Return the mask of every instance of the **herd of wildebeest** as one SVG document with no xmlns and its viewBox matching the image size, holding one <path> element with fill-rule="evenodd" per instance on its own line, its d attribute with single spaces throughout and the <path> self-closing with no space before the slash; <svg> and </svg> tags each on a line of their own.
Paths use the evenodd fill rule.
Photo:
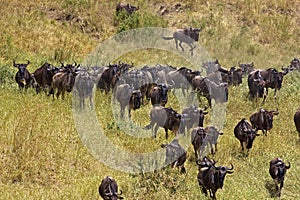
<svg viewBox="0 0 300 200">
<path fill-rule="evenodd" d="M 222 187 L 226 174 L 233 174 L 233 164 L 229 167 L 223 166 L 216 166 L 216 161 L 203 154 L 207 146 L 213 155 L 217 150 L 217 142 L 219 135 L 223 134 L 213 126 L 203 127 L 204 117 L 209 112 L 205 109 L 201 109 L 194 105 L 184 108 L 180 114 L 171 107 L 165 107 L 168 101 L 168 94 L 169 90 L 181 89 L 184 95 L 191 93 L 197 94 L 198 98 L 203 97 L 207 99 L 209 108 L 212 108 L 212 100 L 217 104 L 228 102 L 228 87 L 241 85 L 243 77 L 247 77 L 249 91 L 248 96 L 249 100 L 256 101 L 262 98 L 262 105 L 266 100 L 269 88 L 274 89 L 274 95 L 276 99 L 276 93 L 282 86 L 284 76 L 291 71 L 300 71 L 300 60 L 294 57 L 288 67 L 278 70 L 274 68 L 260 69 L 255 68 L 254 63 L 238 63 L 238 67 L 224 68 L 217 59 L 212 61 L 203 62 L 201 71 L 183 67 L 179 68 L 172 66 L 158 64 L 154 66 L 145 66 L 141 68 L 134 68 L 133 64 L 119 62 L 115 64 L 110 63 L 106 66 L 99 66 L 85 67 L 79 64 L 62 64 L 58 68 L 46 62 L 32 73 L 26 69 L 30 62 L 24 63 L 17 63 L 13 60 L 13 66 L 19 69 L 14 78 L 20 89 L 34 88 L 37 93 L 44 92 L 48 95 L 52 95 L 54 99 L 60 97 L 64 99 L 65 92 L 74 91 L 74 95 L 79 97 L 79 110 L 85 110 L 85 99 L 89 98 L 90 109 L 94 109 L 93 96 L 93 90 L 95 86 L 106 95 L 111 91 L 114 99 L 118 101 L 120 106 L 120 117 L 124 118 L 125 110 L 127 106 L 129 120 L 133 111 L 151 102 L 152 106 L 150 113 L 150 123 L 143 128 L 147 130 L 152 129 L 152 134 L 155 139 L 159 127 L 164 128 L 167 140 L 169 129 L 177 136 L 168 144 L 162 144 L 161 147 L 166 149 L 166 162 L 174 167 L 180 167 L 182 174 L 186 172 L 184 165 L 187 157 L 187 152 L 179 143 L 177 135 L 190 132 L 193 147 L 198 168 L 198 182 L 203 193 L 207 194 L 208 189 L 211 199 L 216 199 L 216 191 Z M 234 135 L 239 140 L 243 154 L 250 150 L 259 129 L 265 136 L 273 125 L 273 116 L 279 114 L 278 110 L 268 110 L 261 108 L 250 116 L 250 122 L 244 118 L 234 127 Z M 286 171 L 290 168 L 291 163 L 286 164 L 281 158 L 275 158 L 270 161 L 269 172 L 275 183 L 277 195 L 280 196 Z M 174 32 L 173 37 L 163 37 L 163 39 L 174 39 L 177 47 L 179 40 L 179 45 L 183 51 L 182 43 L 189 44 L 191 53 L 196 46 L 192 43 L 198 40 L 200 29 L 186 28 Z M 102 180 L 99 189 L 99 194 L 104 199 L 124 199 L 118 192 L 118 185 L 114 179 L 108 176 Z M 123 9 L 130 14 L 139 9 L 129 4 L 117 4 L 117 13 Z M 294 115 L 295 125 L 300 137 L 300 108 Z M 207 74 L 203 77 L 203 69 Z"/>
</svg>

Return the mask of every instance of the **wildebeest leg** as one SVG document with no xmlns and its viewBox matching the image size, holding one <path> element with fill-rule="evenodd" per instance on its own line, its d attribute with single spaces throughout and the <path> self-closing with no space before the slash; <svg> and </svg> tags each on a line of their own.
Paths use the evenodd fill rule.
<svg viewBox="0 0 300 200">
<path fill-rule="evenodd" d="M 62 100 L 64 100 L 65 92 L 65 90 L 62 90 L 61 94 L 62 96 Z"/>
<path fill-rule="evenodd" d="M 168 138 L 168 130 L 169 129 L 165 128 L 165 133 L 166 141 Z"/>
<path fill-rule="evenodd" d="M 183 52 L 184 50 L 184 48 L 182 46 L 182 41 L 181 42 L 180 40 L 179 45 L 181 48 Z"/>
<path fill-rule="evenodd" d="M 196 146 L 194 146 L 195 157 L 197 161 L 198 157 L 198 153 L 197 155 L 198 148 L 197 150 Z"/>
<path fill-rule="evenodd" d="M 178 50 L 178 40 L 175 38 L 176 49 Z"/>
<path fill-rule="evenodd" d="M 191 56 L 193 56 L 193 51 L 196 47 L 196 46 L 192 44 L 194 43 L 188 43 L 189 47 L 190 45 Z"/>
<path fill-rule="evenodd" d="M 281 179 L 280 183 L 280 187 L 278 193 L 279 198 L 281 195 L 281 190 L 284 184 L 284 183 Z"/>
<path fill-rule="evenodd" d="M 131 119 L 131 110 L 132 109 L 128 108 L 128 118 Z"/>
<path fill-rule="evenodd" d="M 95 109 L 94 108 L 93 103 L 93 98 L 94 97 L 90 96 L 89 95 L 90 105 L 91 110 Z"/>
<path fill-rule="evenodd" d="M 156 124 L 155 128 L 154 126 L 153 137 L 156 138 L 156 134 L 158 130 L 159 126 Z M 153 126 L 152 125 L 152 127 L 153 127 Z"/>
<path fill-rule="evenodd" d="M 56 94 L 56 98 L 58 99 L 61 92 L 59 89 Z"/>
<path fill-rule="evenodd" d="M 121 109 L 120 112 L 121 118 L 124 118 L 125 107 L 121 105 Z"/>
<path fill-rule="evenodd" d="M 242 141 L 240 141 L 241 146 L 242 148 L 242 152 L 244 152 L 244 145 Z"/>
</svg>

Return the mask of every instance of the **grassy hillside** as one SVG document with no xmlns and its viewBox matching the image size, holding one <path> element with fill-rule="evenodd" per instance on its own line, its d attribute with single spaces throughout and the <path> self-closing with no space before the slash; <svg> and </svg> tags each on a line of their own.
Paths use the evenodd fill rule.
<svg viewBox="0 0 300 200">
<path fill-rule="evenodd" d="M 197 173 L 192 146 L 188 147 L 187 175 L 179 174 L 177 170 L 167 169 L 141 175 L 127 173 L 113 169 L 99 162 L 83 144 L 73 119 L 72 94 L 68 95 L 64 101 L 50 98 L 42 94 L 36 95 L 34 91 L 20 92 L 12 77 L 16 72 L 12 65 L 14 59 L 18 62 L 30 60 L 29 68 L 31 72 L 46 61 L 57 65 L 61 62 L 82 62 L 85 58 L 99 43 L 119 32 L 131 28 L 155 26 L 166 27 L 173 29 L 192 26 L 203 28 L 199 43 L 213 58 L 217 58 L 226 69 L 240 62 L 254 62 L 256 68 L 262 68 L 287 66 L 291 59 L 300 55 L 299 41 L 300 29 L 300 5 L 298 1 L 276 0 L 267 1 L 257 0 L 235 0 L 207 1 L 197 0 L 184 2 L 155 0 L 146 1 L 142 0 L 128 2 L 139 6 L 140 10 L 129 19 L 121 19 L 115 16 L 114 12 L 117 1 L 77 0 L 30 1 L 0 0 L 1 5 L 0 38 L 0 111 L 0 167 L 2 171 L 0 178 L 0 199 L 99 199 L 98 186 L 105 175 L 114 176 L 127 199 L 206 199 L 201 193 L 196 179 Z M 220 164 L 228 165 L 232 163 L 235 168 L 233 174 L 226 177 L 224 189 L 217 192 L 218 199 L 272 199 L 273 183 L 268 173 L 268 162 L 276 156 L 291 162 L 292 168 L 288 170 L 282 194 L 283 199 L 300 199 L 299 159 L 300 149 L 299 138 L 293 123 L 293 114 L 299 106 L 300 93 L 299 72 L 293 72 L 285 76 L 282 88 L 276 101 L 272 97 L 274 91 L 270 91 L 264 109 L 279 109 L 279 115 L 274 117 L 274 127 L 268 135 L 257 137 L 248 157 L 242 157 L 239 141 L 233 136 L 234 126 L 244 117 L 249 119 L 250 114 L 260 108 L 259 104 L 248 101 L 246 97 L 248 90 L 245 78 L 241 86 L 229 88 L 229 101 L 226 107 L 226 121 L 223 128 L 224 135 L 220 137 L 218 153 L 213 157 Z M 106 95 L 96 91 L 95 96 L 96 114 L 108 138 L 116 145 L 131 152 L 148 152 L 158 149 L 160 145 L 165 142 L 164 133 L 160 128 L 157 140 L 150 138 L 137 138 L 127 135 L 128 128 L 126 123 L 115 120 L 111 107 L 111 94 Z M 157 50 L 146 50 L 123 55 L 120 59 L 127 62 L 133 61 L 136 66 L 159 63 L 180 66 L 189 64 L 170 53 Z M 132 121 L 143 126 L 148 123 L 150 104 L 132 113 Z M 170 94 L 170 100 L 167 105 L 179 109 L 177 97 Z M 205 120 L 205 125 L 212 124 L 211 109 L 210 114 Z"/>
</svg>

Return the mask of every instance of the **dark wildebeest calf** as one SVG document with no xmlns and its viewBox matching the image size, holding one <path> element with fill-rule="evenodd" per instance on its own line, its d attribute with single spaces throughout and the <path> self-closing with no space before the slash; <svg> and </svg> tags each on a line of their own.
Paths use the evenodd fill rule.
<svg viewBox="0 0 300 200">
<path fill-rule="evenodd" d="M 207 190 L 209 190 L 210 196 L 212 199 L 216 200 L 216 193 L 218 189 L 222 189 L 223 187 L 224 182 L 226 174 L 232 174 L 233 172 L 233 167 L 232 163 L 230 168 L 229 168 L 225 166 L 215 166 L 215 162 L 208 159 L 208 158 L 204 157 L 202 161 L 197 161 L 198 166 L 199 164 L 197 179 L 198 177 L 198 182 L 201 189 L 204 194 L 207 195 Z"/>
<path fill-rule="evenodd" d="M 194 28 L 183 28 L 185 29 L 180 29 L 176 30 L 173 34 L 173 37 L 168 37 L 162 36 L 162 38 L 166 40 L 170 40 L 175 39 L 176 49 L 178 49 L 178 42 L 179 40 L 179 45 L 181 48 L 183 52 L 184 50 L 184 48 L 182 46 L 182 44 L 183 42 L 189 45 L 190 47 L 191 55 L 193 55 L 193 51 L 196 47 L 196 45 L 192 43 L 199 40 L 199 34 L 201 30 L 202 29 Z"/>
<path fill-rule="evenodd" d="M 124 118 L 125 107 L 128 107 L 128 117 L 131 118 L 131 111 L 132 109 L 135 110 L 140 108 L 141 104 L 141 94 L 140 90 L 135 90 L 128 84 L 120 84 L 116 89 L 115 96 L 117 100 L 120 104 L 121 110 L 121 118 Z"/>
<path fill-rule="evenodd" d="M 113 178 L 107 176 L 107 177 L 104 178 L 101 183 L 98 190 L 101 197 L 105 200 L 112 200 L 122 199 L 124 198 L 119 195 L 122 195 L 122 191 L 120 189 L 120 194 L 118 194 L 118 186 L 116 182 Z"/>
<path fill-rule="evenodd" d="M 262 130 L 263 134 L 266 135 L 267 135 L 267 131 L 269 131 L 273 126 L 273 117 L 274 115 L 278 115 L 280 113 L 276 110 L 277 111 L 270 111 L 260 108 L 259 111 L 255 112 L 250 116 L 250 120 L 252 127 L 256 129 L 257 130 Z"/>
<path fill-rule="evenodd" d="M 165 160 L 166 165 L 170 165 L 170 163 L 173 168 L 178 167 L 182 168 L 181 169 L 181 173 L 185 173 L 186 171 L 184 164 L 186 160 L 187 156 L 187 153 L 185 149 L 179 144 L 177 139 L 174 139 L 171 143 L 167 144 L 162 144 L 161 147 L 166 149 L 166 162 Z"/>
<path fill-rule="evenodd" d="M 280 158 L 275 158 L 270 161 L 270 165 L 269 172 L 271 176 L 274 181 L 276 187 L 276 191 L 279 198 L 281 195 L 281 190 L 284 184 L 284 180 L 287 169 L 291 168 L 290 167 L 290 162 L 287 166 Z M 280 187 L 277 186 L 280 185 Z"/>
<path fill-rule="evenodd" d="M 248 148 L 246 149 L 248 150 L 252 148 L 253 142 L 256 136 L 260 135 L 258 134 L 257 133 L 257 129 L 253 129 L 250 123 L 244 118 L 235 126 L 234 131 L 234 133 L 235 137 L 239 140 L 242 148 L 243 153 L 244 151 L 244 147 Z"/>
<path fill-rule="evenodd" d="M 19 69 L 15 76 L 15 80 L 19 87 L 19 89 L 26 89 L 33 85 L 33 79 L 29 71 L 26 69 L 30 62 L 31 61 L 27 60 L 27 64 L 25 63 L 23 63 L 19 64 L 15 63 L 15 59 L 13 62 L 13 66 Z"/>
<path fill-rule="evenodd" d="M 204 151 L 207 145 L 209 145 L 210 150 L 211 154 L 215 154 L 215 153 L 217 150 L 217 143 L 219 135 L 224 135 L 213 126 L 209 126 L 205 128 L 201 127 L 196 127 L 192 129 L 191 134 L 191 142 L 194 148 L 194 151 L 196 159 L 198 159 L 198 152 L 200 153 L 200 157 Z"/>
<path fill-rule="evenodd" d="M 300 108 L 298 108 L 294 115 L 294 122 L 299 135 L 299 139 L 300 137 Z"/>
</svg>

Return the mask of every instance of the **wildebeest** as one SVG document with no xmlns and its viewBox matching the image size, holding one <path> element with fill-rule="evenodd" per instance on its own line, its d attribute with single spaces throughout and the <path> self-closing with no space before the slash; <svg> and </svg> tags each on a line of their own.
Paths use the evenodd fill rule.
<svg viewBox="0 0 300 200">
<path fill-rule="evenodd" d="M 243 74 L 242 69 L 238 69 L 235 67 L 231 67 L 229 71 L 228 78 L 228 84 L 231 85 L 237 86 L 241 84 L 242 84 L 242 78 Z"/>
<path fill-rule="evenodd" d="M 32 75 L 36 84 L 36 92 L 39 93 L 41 88 L 42 89 L 46 92 L 46 87 L 51 87 L 52 79 L 55 73 L 59 72 L 59 68 L 57 67 L 55 67 L 50 64 L 46 62 L 42 65 L 42 66 L 35 70 Z"/>
<path fill-rule="evenodd" d="M 253 142 L 255 139 L 259 134 L 257 134 L 257 129 L 254 129 L 248 121 L 244 118 L 235 126 L 234 131 L 234 133 L 235 137 L 239 140 L 242 148 L 243 153 L 244 151 L 244 147 L 248 148 L 246 149 L 248 150 L 252 148 Z"/>
<path fill-rule="evenodd" d="M 249 63 L 241 63 L 239 62 L 238 64 L 242 71 L 244 76 L 248 75 L 253 71 L 255 70 L 254 65 L 254 63 L 253 62 Z"/>
<path fill-rule="evenodd" d="M 143 128 L 147 130 L 152 129 L 153 137 L 156 138 L 156 134 L 158 130 L 159 127 L 163 127 L 165 131 L 166 137 L 167 140 L 168 138 L 168 130 L 170 130 L 175 133 L 176 137 L 180 128 L 184 127 L 182 124 L 180 127 L 182 115 L 178 113 L 174 110 L 171 108 L 166 108 L 162 106 L 155 106 L 151 109 L 150 114 L 150 124 Z"/>
<path fill-rule="evenodd" d="M 294 115 L 294 122 L 297 132 L 298 130 L 299 137 L 300 139 L 300 108 L 298 108 Z"/>
<path fill-rule="evenodd" d="M 187 107 L 182 110 L 182 114 L 184 115 L 185 125 L 188 132 L 192 127 L 196 125 L 197 126 L 203 127 L 204 118 L 207 113 L 209 112 L 205 111 L 206 107 L 204 110 L 200 109 L 199 110 L 195 105 Z"/>
<path fill-rule="evenodd" d="M 13 60 L 13 66 L 19 69 L 15 76 L 15 80 L 18 85 L 19 89 L 26 89 L 32 86 L 33 82 L 33 79 L 30 73 L 27 69 L 27 67 L 30 63 L 29 59 L 28 61 L 27 59 L 27 63 L 21 63 L 19 64 L 15 63 L 15 60 Z"/>
<path fill-rule="evenodd" d="M 276 187 L 276 191 L 279 198 L 281 195 L 281 190 L 284 185 L 284 180 L 286 173 L 287 169 L 291 168 L 290 167 L 290 164 L 289 161 L 287 166 L 282 160 L 282 159 L 279 158 L 275 158 L 270 161 L 270 165 L 269 172 L 271 176 L 274 181 Z M 280 185 L 280 187 L 277 186 Z"/>
<path fill-rule="evenodd" d="M 183 52 L 184 50 L 184 48 L 182 46 L 182 44 L 183 42 L 189 45 L 190 47 L 191 55 L 193 55 L 193 51 L 196 47 L 196 46 L 193 42 L 200 40 L 199 39 L 199 34 L 201 30 L 202 29 L 196 28 L 186 28 L 182 29 L 178 29 L 174 32 L 172 37 L 168 37 L 162 36 L 162 38 L 166 40 L 170 40 L 175 39 L 176 49 L 178 49 L 178 42 L 179 40 L 179 45 L 181 48 Z"/>
<path fill-rule="evenodd" d="M 80 109 L 84 109 L 85 103 L 85 98 L 87 98 L 88 96 L 90 103 L 90 108 L 93 109 L 93 94 L 94 82 L 92 76 L 92 75 L 89 71 L 85 70 L 81 70 L 77 76 L 76 75 L 75 86 L 76 90 L 79 97 L 80 105 Z"/>
<path fill-rule="evenodd" d="M 161 147 L 166 149 L 166 159 L 165 163 L 168 165 L 170 165 L 170 163 L 173 168 L 177 167 L 180 167 L 181 169 L 181 173 L 185 173 L 186 171 L 184 164 L 186 160 L 187 156 L 187 153 L 185 149 L 178 143 L 178 139 L 175 139 L 170 142 L 172 143 L 166 144 L 162 144 Z"/>
<path fill-rule="evenodd" d="M 120 2 L 116 5 L 116 14 L 118 15 L 121 11 L 125 11 L 126 13 L 130 15 L 131 14 L 136 11 L 139 10 L 139 7 L 131 5 L 132 4 L 128 4 Z"/>
<path fill-rule="evenodd" d="M 283 78 L 289 71 L 289 68 L 288 68 L 281 72 L 279 72 L 274 68 L 270 68 L 266 70 L 259 70 L 262 78 L 265 82 L 266 93 L 268 94 L 268 88 L 274 89 L 274 98 L 276 98 L 276 94 L 278 90 L 280 90 L 282 86 Z"/>
<path fill-rule="evenodd" d="M 256 101 L 259 97 L 263 97 L 263 103 L 265 102 L 266 96 L 265 87 L 266 83 L 261 75 L 260 71 L 257 71 L 259 70 L 251 72 L 248 76 L 248 85 L 249 91 L 248 95 L 250 100 L 256 99 Z"/>
<path fill-rule="evenodd" d="M 204 62 L 202 64 L 202 69 L 203 67 L 206 71 L 207 76 L 208 75 L 217 71 L 222 71 L 222 67 L 217 58 L 216 60 Z"/>
<path fill-rule="evenodd" d="M 210 160 L 205 157 L 200 162 L 198 161 L 197 163 L 199 166 L 198 173 L 197 177 L 199 185 L 201 188 L 202 192 L 206 195 L 207 195 L 207 190 L 209 190 L 210 196 L 212 199 L 216 200 L 216 193 L 218 189 L 222 189 L 223 187 L 226 174 L 232 174 L 233 172 L 233 167 L 232 163 L 230 168 L 229 168 L 225 166 L 215 166 L 215 162 Z M 198 163 L 202 163 L 204 165 L 200 165 Z"/>
<path fill-rule="evenodd" d="M 52 81 L 51 88 L 49 93 L 52 94 L 54 101 L 54 96 L 55 90 L 57 90 L 56 97 L 59 98 L 60 94 L 62 95 L 62 99 L 64 99 L 64 97 L 65 91 L 70 92 L 72 91 L 75 81 L 75 79 L 78 73 L 77 67 L 80 65 L 74 64 L 72 65 L 68 65 L 61 71 L 57 73 L 53 76 Z"/>
<path fill-rule="evenodd" d="M 227 83 L 223 83 L 220 81 L 222 83 L 217 83 L 209 77 L 208 77 L 197 76 L 193 78 L 192 83 L 193 89 L 200 95 L 205 97 L 208 101 L 209 106 L 212 107 L 212 99 L 214 99 L 216 103 L 224 103 L 228 101 L 228 85 Z"/>
<path fill-rule="evenodd" d="M 117 100 L 120 104 L 121 108 L 121 118 L 124 118 L 125 107 L 128 107 L 128 117 L 131 118 L 131 110 L 135 110 L 140 108 L 141 104 L 141 94 L 140 90 L 135 90 L 128 84 L 122 84 L 117 87 L 115 92 L 115 96 Z"/>
<path fill-rule="evenodd" d="M 102 181 L 98 189 L 100 196 L 105 200 L 112 200 L 123 199 L 123 197 L 121 197 L 122 193 L 121 189 L 119 195 L 118 192 L 118 186 L 116 181 L 111 177 L 106 176 Z"/>
<path fill-rule="evenodd" d="M 250 120 L 252 127 L 258 130 L 262 130 L 263 134 L 266 135 L 267 135 L 267 131 L 269 131 L 273 126 L 273 116 L 279 114 L 278 110 L 274 111 L 276 110 L 269 111 L 265 109 L 261 108 L 256 112 L 252 113 L 250 117 Z"/>
<path fill-rule="evenodd" d="M 116 84 L 119 79 L 119 77 L 121 74 L 121 72 L 118 65 L 116 64 L 109 64 L 109 66 L 107 66 L 101 75 L 101 76 L 98 83 L 97 84 L 97 88 L 101 89 L 99 90 L 103 90 L 107 93 L 112 89 L 114 88 Z"/>
<path fill-rule="evenodd" d="M 205 128 L 203 127 L 196 127 L 192 129 L 191 134 L 191 142 L 194 148 L 194 151 L 196 159 L 198 159 L 198 152 L 200 152 L 199 156 L 200 155 L 202 157 L 201 153 L 202 154 L 203 154 L 206 147 L 209 146 L 211 154 L 215 154 L 215 153 L 217 150 L 217 144 L 219 135 L 224 135 L 213 126 L 209 126 Z"/>
<path fill-rule="evenodd" d="M 153 87 L 150 93 L 151 104 L 154 106 L 158 105 L 165 106 L 168 100 L 168 92 L 169 88 L 167 84 L 158 84 L 157 86 Z"/>
<path fill-rule="evenodd" d="M 300 60 L 296 58 L 293 58 L 290 63 L 290 68 L 293 68 L 298 70 L 299 72 L 300 70 Z"/>
</svg>

